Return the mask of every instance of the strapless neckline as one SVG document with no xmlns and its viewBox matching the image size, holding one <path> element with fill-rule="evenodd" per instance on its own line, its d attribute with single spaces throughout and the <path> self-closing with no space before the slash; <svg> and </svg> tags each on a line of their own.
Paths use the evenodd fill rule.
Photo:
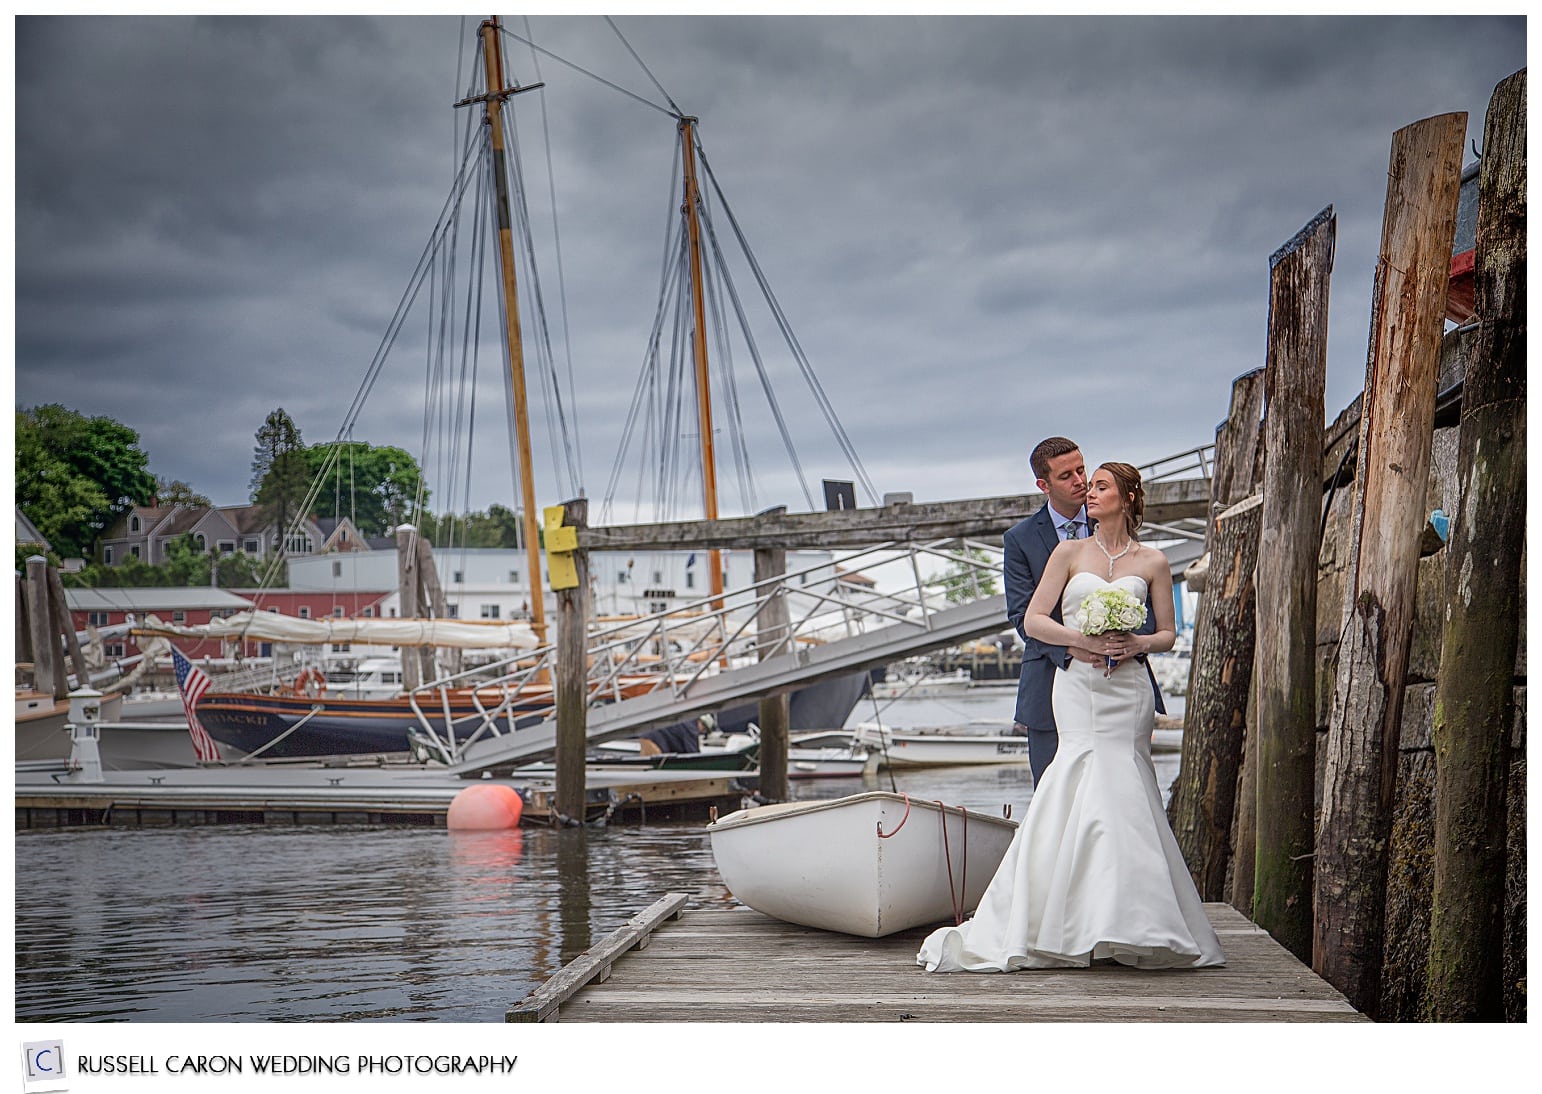
<svg viewBox="0 0 1542 1094">
<path fill-rule="evenodd" d="M 1143 589 L 1147 587 L 1146 579 L 1140 575 L 1136 574 L 1121 575 L 1111 580 L 1103 578 L 1099 575 L 1091 571 L 1081 571 L 1072 575 L 1067 582 L 1067 588 L 1079 578 L 1088 577 L 1102 584 L 1109 585 L 1115 585 L 1122 581 L 1133 580 L 1140 582 Z"/>
</svg>

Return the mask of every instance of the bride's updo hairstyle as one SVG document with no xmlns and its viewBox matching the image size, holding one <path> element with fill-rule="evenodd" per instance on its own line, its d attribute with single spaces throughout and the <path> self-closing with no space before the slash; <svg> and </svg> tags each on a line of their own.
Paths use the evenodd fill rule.
<svg viewBox="0 0 1542 1094">
<path fill-rule="evenodd" d="M 1123 509 L 1126 515 L 1129 534 L 1132 539 L 1138 538 L 1136 534 L 1143 522 L 1144 502 L 1144 493 L 1141 477 L 1137 468 L 1127 463 L 1119 462 L 1109 462 L 1101 464 L 1099 469 L 1108 471 L 1115 481 L 1120 493 Z"/>
</svg>

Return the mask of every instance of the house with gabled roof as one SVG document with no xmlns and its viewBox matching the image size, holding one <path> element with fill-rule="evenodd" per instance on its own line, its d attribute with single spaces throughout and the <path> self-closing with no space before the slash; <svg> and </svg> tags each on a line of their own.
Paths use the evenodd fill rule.
<svg viewBox="0 0 1542 1094">
<path fill-rule="evenodd" d="M 207 507 L 195 506 L 161 507 L 153 506 L 133 506 L 107 529 L 99 541 L 102 562 L 116 566 L 133 557 L 151 565 L 165 563 L 171 542 L 184 535 L 192 535 L 199 551 L 226 554 L 241 553 L 260 560 L 269 557 L 279 546 L 281 531 L 260 505 Z M 289 534 L 288 552 L 291 556 L 317 553 L 330 538 L 313 518 L 305 520 L 297 531 Z M 349 522 L 343 532 L 352 540 L 363 541 Z M 338 529 L 333 527 L 332 538 L 336 538 Z"/>
<path fill-rule="evenodd" d="M 319 553 L 325 554 L 337 552 L 366 551 L 373 549 L 370 542 L 358 529 L 348 516 L 317 518 L 315 522 L 323 537 Z"/>
</svg>

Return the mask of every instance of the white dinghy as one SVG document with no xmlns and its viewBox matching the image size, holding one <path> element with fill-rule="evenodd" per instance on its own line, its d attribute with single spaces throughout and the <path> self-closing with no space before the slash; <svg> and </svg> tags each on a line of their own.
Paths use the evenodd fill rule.
<svg viewBox="0 0 1542 1094">
<path fill-rule="evenodd" d="M 952 731 L 913 731 L 893 730 L 870 723 L 860 723 L 856 740 L 879 754 L 879 767 L 900 769 L 939 766 L 1029 764 L 1028 738 L 996 732 L 988 734 Z"/>
<path fill-rule="evenodd" d="M 960 918 L 975 908 L 1017 829 L 1014 821 L 888 792 L 870 792 L 836 799 L 775 804 L 735 812 L 708 825 L 715 862 L 725 884 L 738 900 L 761 913 L 792 923 L 867 937 L 879 937 L 914 927 Z"/>
</svg>

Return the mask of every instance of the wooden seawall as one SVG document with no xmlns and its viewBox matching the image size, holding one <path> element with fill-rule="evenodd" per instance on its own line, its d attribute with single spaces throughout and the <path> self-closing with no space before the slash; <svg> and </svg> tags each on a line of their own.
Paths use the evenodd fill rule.
<svg viewBox="0 0 1542 1094">
<path fill-rule="evenodd" d="M 1228 904 L 1205 905 L 1228 957 L 1224 968 L 1151 972 L 1111 965 L 1072 970 L 1045 970 L 1004 975 L 928 974 L 913 961 L 927 927 L 875 940 L 786 924 L 744 907 L 687 909 L 685 894 L 670 894 L 572 963 L 508 1011 L 508 1021 L 625 1022 L 1081 1022 L 1132 1021 L 1365 1022 L 1344 997 Z"/>
</svg>

